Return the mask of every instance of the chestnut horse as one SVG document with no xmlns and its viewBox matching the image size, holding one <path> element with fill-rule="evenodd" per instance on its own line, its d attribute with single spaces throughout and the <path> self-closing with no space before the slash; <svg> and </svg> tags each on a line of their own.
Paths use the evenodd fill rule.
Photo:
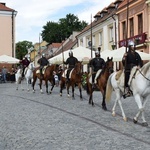
<svg viewBox="0 0 150 150">
<path fill-rule="evenodd" d="M 113 71 L 113 63 L 112 59 L 114 58 L 109 59 L 109 57 L 108 57 L 104 67 L 105 68 L 101 69 L 101 71 L 97 78 L 97 86 L 98 90 L 100 90 L 102 94 L 103 98 L 102 104 L 102 108 L 105 110 L 107 110 L 106 104 L 105 101 L 106 88 L 107 82 L 109 76 Z M 92 76 L 88 76 L 87 79 L 87 86 L 86 91 L 89 96 L 89 104 L 92 104 L 92 106 L 94 105 L 93 98 L 93 94 L 92 96 L 94 89 L 92 87 Z"/>
<path fill-rule="evenodd" d="M 50 95 L 54 87 L 55 83 L 53 73 L 54 70 L 57 74 L 59 67 L 59 65 L 55 64 L 53 64 L 48 66 L 45 68 L 44 74 L 44 78 L 42 79 L 40 77 L 40 71 L 39 69 L 41 68 L 37 67 L 33 72 L 33 83 L 32 81 L 33 92 L 35 92 L 34 86 L 37 79 L 37 77 L 40 81 L 40 85 L 39 83 L 41 93 L 43 93 L 42 86 L 42 80 L 43 80 L 45 81 L 46 91 L 47 95 L 48 93 L 48 81 L 50 82 L 52 86 L 50 91 Z"/>
<path fill-rule="evenodd" d="M 64 70 L 64 72 L 62 74 L 60 86 L 60 96 L 62 96 L 62 91 L 65 85 L 66 84 L 67 88 L 67 93 L 69 98 L 70 96 L 69 91 L 69 87 L 72 86 L 72 99 L 75 99 L 74 95 L 74 91 L 75 85 L 77 85 L 79 89 L 80 95 L 80 99 L 82 99 L 82 88 L 81 90 L 82 84 L 82 62 L 78 61 L 75 65 L 75 66 L 71 71 L 69 76 L 70 80 L 70 81 L 66 83 L 66 76 L 67 70 L 68 69 Z"/>
</svg>

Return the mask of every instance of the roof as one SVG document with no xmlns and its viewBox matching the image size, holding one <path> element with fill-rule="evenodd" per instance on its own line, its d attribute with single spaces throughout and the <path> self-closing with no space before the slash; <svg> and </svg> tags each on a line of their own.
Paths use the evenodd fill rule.
<svg viewBox="0 0 150 150">
<path fill-rule="evenodd" d="M 6 6 L 5 3 L 0 3 L 0 11 L 14 11 L 14 9 L 12 9 Z"/>
</svg>

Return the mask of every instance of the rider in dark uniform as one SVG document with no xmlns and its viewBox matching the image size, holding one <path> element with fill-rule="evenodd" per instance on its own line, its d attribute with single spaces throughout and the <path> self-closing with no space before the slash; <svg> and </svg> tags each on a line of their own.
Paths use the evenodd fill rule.
<svg viewBox="0 0 150 150">
<path fill-rule="evenodd" d="M 46 59 L 45 54 L 42 54 L 42 56 L 38 61 L 37 63 L 40 64 L 40 77 L 43 78 L 42 70 L 44 67 L 45 66 L 49 65 L 49 61 Z"/>
<path fill-rule="evenodd" d="M 27 58 L 26 55 L 21 62 L 23 70 L 22 75 L 23 78 L 24 76 L 24 71 L 26 67 L 29 67 L 27 66 L 31 63 L 30 62 Z"/>
<path fill-rule="evenodd" d="M 95 51 L 95 58 L 94 58 L 89 62 L 90 72 L 92 75 L 92 88 L 96 88 L 96 83 L 94 81 L 96 74 L 98 70 L 103 68 L 105 66 L 105 62 L 103 58 L 100 57 L 100 48 L 97 48 L 99 49 Z"/>
<path fill-rule="evenodd" d="M 71 70 L 75 67 L 75 65 L 78 61 L 78 59 L 77 58 L 73 56 L 73 52 L 71 51 L 69 51 L 69 58 L 67 58 L 66 62 L 63 63 L 68 65 L 68 68 L 66 76 L 67 78 L 67 82 L 69 82 L 69 74 Z"/>
<path fill-rule="evenodd" d="M 132 41 L 131 40 L 128 44 L 128 52 L 124 54 L 122 61 L 123 64 L 125 68 L 125 90 L 126 88 L 125 93 L 126 91 L 125 96 L 126 97 L 127 97 L 131 95 L 132 93 L 129 87 L 128 83 L 130 75 L 131 70 L 134 66 L 138 66 L 136 67 L 138 68 L 142 67 L 143 63 L 143 62 L 140 56 L 135 50 L 135 43 Z"/>
</svg>

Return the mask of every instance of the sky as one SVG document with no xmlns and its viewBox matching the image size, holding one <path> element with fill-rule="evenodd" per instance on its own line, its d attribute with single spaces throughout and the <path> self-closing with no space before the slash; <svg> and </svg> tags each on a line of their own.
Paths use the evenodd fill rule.
<svg viewBox="0 0 150 150">
<path fill-rule="evenodd" d="M 93 16 L 113 2 L 116 0 L 4 0 L 0 2 L 2 2 L 6 3 L 6 6 L 13 9 L 17 11 L 16 20 L 16 42 L 23 41 L 25 40 L 30 41 L 34 44 L 40 41 L 38 40 L 41 39 L 40 33 L 42 32 L 43 28 L 43 26 L 47 24 L 48 21 L 57 22 L 62 18 L 66 18 L 66 15 L 70 13 L 71 14 L 73 14 L 78 17 L 81 22 L 83 20 L 90 24 L 91 20 L 91 15 L 93 18 Z"/>
</svg>

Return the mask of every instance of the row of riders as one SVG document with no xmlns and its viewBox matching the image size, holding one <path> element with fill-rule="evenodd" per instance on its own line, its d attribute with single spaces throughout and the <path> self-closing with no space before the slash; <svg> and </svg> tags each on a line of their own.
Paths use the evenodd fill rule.
<svg viewBox="0 0 150 150">
<path fill-rule="evenodd" d="M 97 51 L 95 51 L 95 58 L 91 59 L 89 63 L 90 70 L 86 77 L 87 86 L 86 90 L 89 95 L 89 104 L 95 105 L 94 104 L 92 96 L 93 91 L 97 88 L 101 91 L 103 98 L 102 104 L 102 108 L 107 111 L 107 108 L 105 102 L 105 98 L 108 99 L 110 98 L 109 93 L 108 80 L 109 82 L 109 87 L 111 83 L 111 86 L 118 91 L 119 91 L 119 94 L 116 91 L 116 101 L 119 103 L 122 113 L 124 120 L 126 120 L 126 117 L 123 110 L 122 105 L 120 101 L 121 97 L 125 98 L 130 96 L 133 95 L 139 107 L 139 111 L 134 119 L 135 124 L 136 123 L 140 114 L 142 113 L 143 125 L 147 125 L 145 119 L 143 110 L 144 108 L 142 100 L 140 96 L 135 95 L 133 86 L 131 91 L 129 80 L 131 84 L 134 77 L 140 72 L 140 68 L 144 65 L 140 56 L 135 50 L 135 44 L 132 40 L 128 44 L 128 50 L 124 55 L 122 59 L 123 67 L 124 65 L 124 69 L 123 71 L 113 72 L 113 59 L 112 57 L 110 60 L 108 56 L 106 63 L 104 60 L 100 55 L 100 49 L 99 47 Z M 82 81 L 83 72 L 82 71 L 82 62 L 78 61 L 78 59 L 77 58 L 73 56 L 73 52 L 69 50 L 69 57 L 66 61 L 62 62 L 66 65 L 68 65 L 68 69 L 65 69 L 62 73 L 60 87 L 60 94 L 62 97 L 62 91 L 64 87 L 65 84 L 67 88 L 67 93 L 69 97 L 69 87 L 72 86 L 72 98 L 74 98 L 74 85 L 78 85 L 80 93 L 80 98 L 82 99 L 81 87 Z M 44 55 L 42 55 L 42 57 L 37 61 L 40 65 L 40 67 L 35 69 L 33 72 L 33 81 L 32 86 L 34 91 L 34 85 L 38 77 L 40 81 L 40 90 L 41 88 L 42 80 L 45 80 L 46 90 L 47 94 L 48 92 L 48 81 L 52 82 L 52 87 L 50 93 L 51 93 L 55 84 L 55 82 L 53 76 L 53 71 L 59 72 L 58 71 L 59 66 L 57 65 L 49 65 L 49 61 L 46 59 Z M 118 86 L 119 81 L 120 83 L 121 77 L 123 81 L 123 89 L 121 89 L 119 84 Z M 114 86 L 111 82 L 113 76 L 114 74 L 116 83 Z M 130 73 L 132 72 L 132 68 L 136 68 L 131 77 Z M 113 115 L 115 112 L 116 102 L 114 106 L 113 109 Z M 45 69 L 45 73 L 43 75 L 43 67 L 44 69 L 46 65 L 48 67 Z M 122 92 L 122 96 L 118 95 Z M 150 93 L 148 90 L 147 95 Z M 29 61 L 28 64 L 29 66 Z M 40 70 L 39 72 L 37 71 Z M 144 104 L 145 105 L 146 101 Z"/>
</svg>

